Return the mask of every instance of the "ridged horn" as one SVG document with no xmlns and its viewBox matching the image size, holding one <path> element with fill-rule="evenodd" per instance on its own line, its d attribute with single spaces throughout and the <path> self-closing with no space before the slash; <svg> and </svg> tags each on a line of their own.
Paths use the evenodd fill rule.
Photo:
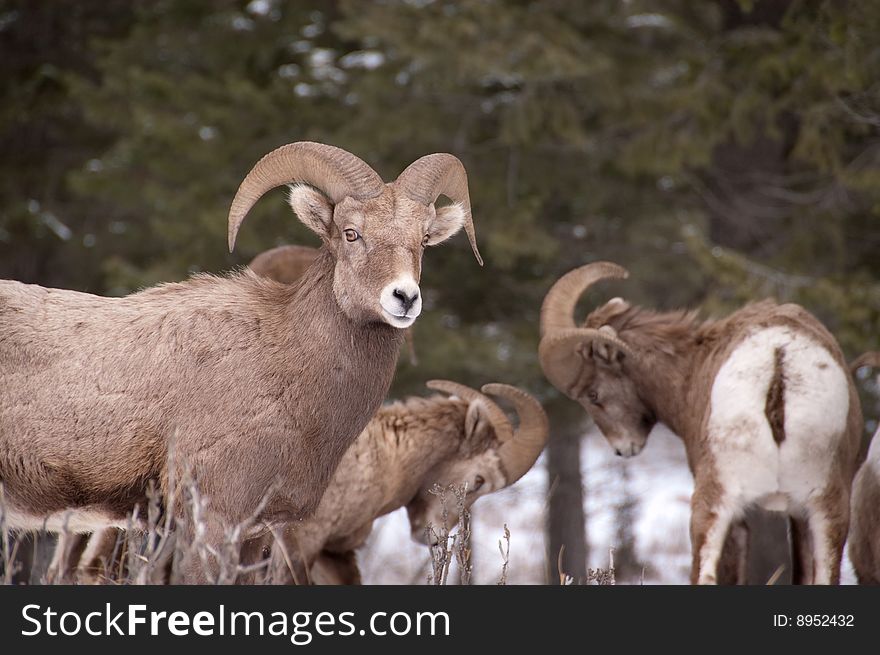
<svg viewBox="0 0 880 655">
<path fill-rule="evenodd" d="M 437 153 L 421 157 L 408 166 L 399 176 L 395 182 L 410 199 L 427 205 L 434 203 L 440 195 L 444 195 L 463 207 L 465 214 L 465 230 L 475 257 L 482 267 L 483 261 L 478 249 L 471 211 L 466 170 L 458 158 L 448 153 Z"/>
<path fill-rule="evenodd" d="M 237 234 L 242 222 L 255 203 L 268 191 L 282 185 L 296 183 L 307 183 L 322 191 L 335 204 L 347 197 L 362 200 L 380 195 L 385 185 L 378 174 L 358 157 L 337 147 L 311 142 L 296 142 L 277 148 L 259 160 L 242 182 L 232 202 L 228 217 L 228 241 L 230 252 L 234 249 Z"/>
<path fill-rule="evenodd" d="M 850 363 L 850 369 L 853 374 L 861 367 L 867 367 L 880 368 L 880 351 L 871 351 L 862 354 Z"/>
<path fill-rule="evenodd" d="M 530 470 L 545 446 L 549 437 L 549 420 L 542 406 L 534 397 L 518 388 L 505 384 L 493 383 L 482 386 L 483 393 L 509 400 L 515 406 L 519 419 L 519 424 L 512 437 L 500 446 L 499 455 L 507 475 L 507 485 L 513 484 Z"/>
<path fill-rule="evenodd" d="M 608 278 L 623 279 L 628 278 L 628 271 L 619 265 L 609 262 L 595 262 L 575 269 L 562 276 L 549 290 L 542 304 L 540 320 L 540 330 L 542 337 L 552 330 L 576 327 L 574 316 L 574 309 L 579 299 L 587 289 L 597 282 Z"/>
<path fill-rule="evenodd" d="M 513 438 L 514 432 L 509 420 L 503 410 L 493 401 L 481 392 L 462 384 L 446 380 L 430 380 L 425 384 L 428 388 L 461 398 L 469 403 L 478 400 L 484 404 L 488 418 L 492 425 L 499 440 L 506 443 Z"/>
<path fill-rule="evenodd" d="M 584 366 L 591 365 L 575 351 L 581 343 L 607 343 L 632 358 L 633 354 L 629 346 L 619 338 L 613 330 L 605 327 L 599 329 L 574 327 L 551 331 L 542 338 L 539 345 L 539 363 L 547 379 L 558 389 L 573 399 L 577 399 L 578 393 L 576 385 Z"/>
</svg>

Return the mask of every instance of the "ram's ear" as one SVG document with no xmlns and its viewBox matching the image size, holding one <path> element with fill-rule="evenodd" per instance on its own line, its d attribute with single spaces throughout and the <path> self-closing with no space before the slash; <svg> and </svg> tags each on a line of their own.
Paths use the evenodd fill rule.
<svg viewBox="0 0 880 655">
<path fill-rule="evenodd" d="M 431 219 L 426 227 L 427 245 L 431 246 L 439 244 L 452 236 L 462 228 L 466 218 L 466 214 L 462 205 L 458 203 L 454 203 L 435 210 L 435 216 Z"/>
<path fill-rule="evenodd" d="M 476 399 L 470 402 L 466 415 L 465 422 L 465 431 L 466 439 L 481 438 L 484 433 L 491 428 L 491 422 L 485 402 L 480 399 Z"/>
<path fill-rule="evenodd" d="M 289 204 L 301 222 L 323 239 L 328 238 L 330 225 L 333 217 L 333 206 L 326 196 L 309 185 L 290 185 Z"/>
<path fill-rule="evenodd" d="M 593 339 L 591 343 L 591 354 L 593 359 L 597 365 L 615 370 L 620 370 L 622 362 L 627 354 L 615 330 L 609 326 L 602 326 L 598 331 L 610 338 L 604 339 L 600 337 Z"/>
<path fill-rule="evenodd" d="M 585 321 L 584 327 L 590 327 L 599 328 L 608 324 L 615 318 L 631 309 L 630 303 L 619 297 L 615 297 L 610 300 L 590 313 Z"/>
</svg>

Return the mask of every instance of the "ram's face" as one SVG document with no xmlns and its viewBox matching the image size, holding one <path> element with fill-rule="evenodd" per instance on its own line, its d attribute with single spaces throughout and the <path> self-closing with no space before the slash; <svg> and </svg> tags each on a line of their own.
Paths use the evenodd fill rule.
<svg viewBox="0 0 880 655">
<path fill-rule="evenodd" d="M 450 427 L 450 433 L 443 437 L 458 444 L 456 451 L 440 461 L 422 477 L 417 491 L 406 507 L 410 523 L 412 539 L 419 542 L 434 545 L 442 532 L 453 528 L 459 520 L 461 511 L 468 508 L 480 497 L 503 488 L 507 485 L 507 478 L 499 453 L 500 444 L 491 420 L 491 414 L 485 396 L 478 396 L 467 403 L 461 422 Z"/>
<path fill-rule="evenodd" d="M 382 196 L 362 202 L 345 201 L 335 207 L 331 246 L 337 256 L 333 287 L 337 301 L 346 313 L 382 321 L 396 328 L 406 328 L 412 325 L 421 312 L 422 300 L 419 284 L 424 249 L 422 228 L 424 208 L 412 207 L 404 199 L 396 200 L 389 189 Z"/>
<path fill-rule="evenodd" d="M 600 345 L 587 343 L 571 355 L 582 362 L 582 369 L 580 378 L 572 390 L 572 397 L 582 405 L 618 456 L 628 457 L 637 455 L 644 447 L 657 419 L 641 398 L 636 385 L 624 369 L 623 355 Z"/>
<path fill-rule="evenodd" d="M 622 298 L 613 298 L 590 313 L 581 326 L 575 321 L 574 310 L 579 299 L 593 284 L 602 280 L 627 278 L 629 272 L 612 262 L 595 262 L 571 270 L 554 283 L 542 303 L 541 322 L 542 337 L 539 347 L 539 361 L 544 374 L 559 391 L 581 404 L 619 456 L 630 457 L 641 452 L 657 419 L 651 408 L 642 397 L 635 377 L 638 359 L 632 346 L 627 341 L 625 332 L 619 335 L 616 326 L 634 308 Z"/>
<path fill-rule="evenodd" d="M 457 459 L 442 463 L 433 469 L 425 478 L 425 483 L 406 507 L 411 529 L 411 536 L 415 541 L 429 545 L 435 545 L 443 529 L 450 530 L 459 522 L 461 509 L 467 509 L 479 498 L 506 486 L 506 479 L 495 448 L 462 460 Z"/>
<path fill-rule="evenodd" d="M 380 321 L 401 329 L 411 326 L 422 311 L 422 298 L 419 286 L 423 253 L 426 247 L 441 242 L 459 230 L 464 221 L 464 213 L 456 204 L 436 210 L 433 204 L 424 205 L 397 193 L 392 185 L 387 185 L 384 192 L 376 198 L 360 201 L 348 198 L 334 206 L 320 193 L 309 187 L 294 187 L 291 193 L 291 204 L 301 219 L 311 214 L 326 227 L 326 241 L 335 258 L 333 288 L 337 304 L 353 320 Z"/>
</svg>

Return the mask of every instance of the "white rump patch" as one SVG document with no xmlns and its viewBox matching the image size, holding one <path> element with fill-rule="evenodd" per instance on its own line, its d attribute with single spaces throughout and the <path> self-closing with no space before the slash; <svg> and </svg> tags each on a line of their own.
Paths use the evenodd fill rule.
<svg viewBox="0 0 880 655">
<path fill-rule="evenodd" d="M 732 506 L 737 513 L 752 503 L 779 510 L 805 508 L 813 495 L 822 491 L 839 440 L 845 432 L 849 407 L 848 376 L 826 349 L 802 333 L 788 327 L 776 326 L 756 331 L 737 346 L 720 369 L 712 387 L 707 438 L 725 496 L 723 502 Z M 774 375 L 775 353 L 781 348 L 785 407 L 784 440 L 777 446 L 765 413 L 768 391 Z"/>
</svg>

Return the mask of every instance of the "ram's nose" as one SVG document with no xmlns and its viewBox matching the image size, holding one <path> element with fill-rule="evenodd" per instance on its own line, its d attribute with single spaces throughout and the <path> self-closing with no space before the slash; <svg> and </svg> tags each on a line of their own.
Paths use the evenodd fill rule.
<svg viewBox="0 0 880 655">
<path fill-rule="evenodd" d="M 392 293 L 393 297 L 399 300 L 405 312 L 408 312 L 413 306 L 420 296 L 418 288 L 416 286 L 415 290 L 410 290 L 398 288 L 395 288 Z"/>
<path fill-rule="evenodd" d="M 420 313 L 422 305 L 422 300 L 419 287 L 415 280 L 410 276 L 405 276 L 388 283 L 381 293 L 380 302 L 383 312 L 383 317 L 387 323 L 397 328 L 407 328 L 413 323 Z"/>
</svg>

